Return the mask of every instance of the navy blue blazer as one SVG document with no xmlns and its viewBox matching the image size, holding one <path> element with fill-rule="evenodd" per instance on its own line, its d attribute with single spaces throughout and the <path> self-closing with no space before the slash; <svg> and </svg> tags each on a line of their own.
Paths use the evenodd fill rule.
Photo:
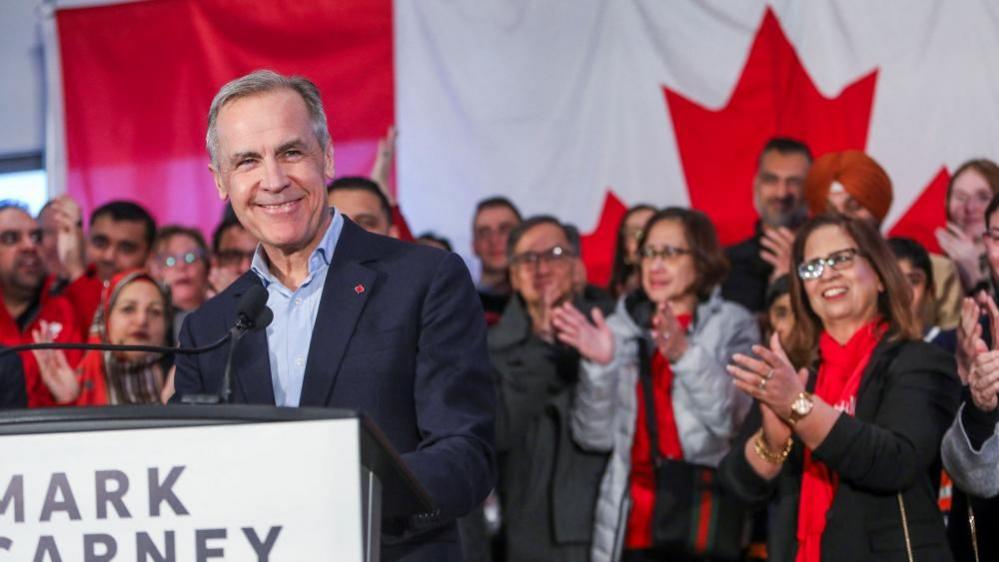
<svg viewBox="0 0 999 562">
<path fill-rule="evenodd" d="M 458 543 L 454 519 L 480 505 L 495 482 L 494 432 L 495 399 L 486 347 L 486 328 L 479 299 L 465 265 L 458 255 L 369 233 L 346 219 L 326 278 L 308 354 L 300 406 L 346 408 L 364 412 L 379 426 L 435 502 L 440 523 L 422 531 L 409 529 L 396 538 L 383 536 L 384 542 L 401 543 L 383 550 L 383 559 L 421 560 L 409 545 L 432 546 L 437 559 L 448 542 Z M 247 333 L 238 345 L 234 366 L 234 403 L 275 404 L 265 331 Z M 201 346 L 221 337 L 234 324 L 236 303 L 249 286 L 262 282 L 250 271 L 185 319 L 180 335 L 181 347 Z M 175 383 L 177 395 L 218 392 L 228 349 L 229 345 L 199 356 L 177 355 Z"/>
</svg>

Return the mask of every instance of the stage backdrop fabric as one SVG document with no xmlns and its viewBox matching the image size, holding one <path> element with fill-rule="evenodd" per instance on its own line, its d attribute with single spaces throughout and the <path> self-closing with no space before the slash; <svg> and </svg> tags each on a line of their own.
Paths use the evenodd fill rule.
<svg viewBox="0 0 999 562">
<path fill-rule="evenodd" d="M 419 0 L 328 0 L 293 4 L 233 0 L 152 0 L 56 10 L 66 142 L 67 189 L 89 208 L 113 197 L 130 196 L 150 205 L 160 221 L 213 227 L 219 208 L 203 147 L 205 117 L 212 94 L 222 83 L 260 66 L 310 76 L 323 90 L 337 151 L 338 174 L 367 172 L 377 139 L 391 122 L 399 126 L 398 197 L 413 232 L 431 229 L 452 239 L 457 250 L 469 259 L 470 218 L 476 201 L 493 193 L 509 196 L 526 214 L 552 213 L 581 227 L 591 280 L 605 281 L 616 220 L 631 204 L 692 205 L 712 216 L 726 244 L 750 235 L 756 217 L 750 193 L 759 148 L 772 135 L 790 135 L 808 142 L 817 153 L 852 148 L 866 150 L 884 166 L 894 181 L 895 195 L 885 231 L 910 235 L 936 249 L 932 229 L 944 223 L 944 196 L 949 170 L 972 157 L 999 158 L 999 84 L 992 69 L 999 68 L 999 6 L 986 2 L 948 3 L 927 0 L 905 4 L 854 2 L 683 2 L 584 0 Z"/>
</svg>

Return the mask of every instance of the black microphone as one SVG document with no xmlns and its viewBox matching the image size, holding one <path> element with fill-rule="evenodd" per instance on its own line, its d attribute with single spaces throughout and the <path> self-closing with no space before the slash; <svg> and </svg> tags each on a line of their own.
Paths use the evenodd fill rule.
<svg viewBox="0 0 999 562">
<path fill-rule="evenodd" d="M 227 356 L 223 376 L 218 394 L 218 402 L 225 404 L 229 403 L 232 395 L 232 364 L 237 344 L 247 331 L 264 329 L 273 319 L 273 312 L 266 305 L 268 297 L 268 292 L 262 285 L 253 284 L 241 298 L 236 307 L 237 320 L 235 324 L 230 330 L 231 342 Z"/>
</svg>

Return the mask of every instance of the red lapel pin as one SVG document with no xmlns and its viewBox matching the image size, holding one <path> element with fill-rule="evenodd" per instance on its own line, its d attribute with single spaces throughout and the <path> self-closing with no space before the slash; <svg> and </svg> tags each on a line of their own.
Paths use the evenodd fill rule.
<svg viewBox="0 0 999 562">
<path fill-rule="evenodd" d="M 363 284 L 359 284 L 354 287 L 354 289 L 355 293 L 359 295 L 363 293 L 365 290 L 365 286 L 364 288 Z"/>
</svg>

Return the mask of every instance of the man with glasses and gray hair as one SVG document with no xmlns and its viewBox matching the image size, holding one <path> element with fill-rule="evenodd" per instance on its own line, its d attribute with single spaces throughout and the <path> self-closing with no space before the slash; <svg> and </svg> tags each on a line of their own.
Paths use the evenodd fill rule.
<svg viewBox="0 0 999 562">
<path fill-rule="evenodd" d="M 455 519 L 477 507 L 489 492 L 494 476 L 494 394 L 490 385 L 484 323 L 473 283 L 461 258 L 454 254 L 369 233 L 327 203 L 326 185 L 334 175 L 333 148 L 319 91 L 310 80 L 260 70 L 227 83 L 216 95 L 209 112 L 206 142 L 219 197 L 230 202 L 240 223 L 259 243 L 248 271 L 190 315 L 181 330 L 180 342 L 185 348 L 205 345 L 227 332 L 241 296 L 255 285 L 265 287 L 274 319 L 265 332 L 247 333 L 234 361 L 235 403 L 351 408 L 365 412 L 382 430 L 436 505 L 436 511 L 383 528 L 382 560 L 461 560 Z M 176 396 L 218 392 L 229 347 L 225 346 L 211 353 L 177 358 Z"/>
<path fill-rule="evenodd" d="M 551 321 L 554 308 L 569 300 L 585 311 L 596 306 L 609 313 L 614 303 L 608 298 L 601 301 L 582 301 L 576 271 L 583 266 L 578 257 L 578 234 L 552 216 L 533 216 L 510 230 L 507 246 L 511 285 L 514 293 L 497 324 L 489 330 L 489 352 L 495 370 L 499 406 L 497 416 L 497 445 L 500 469 L 498 487 L 504 522 L 505 549 L 509 560 L 588 560 L 597 487 L 593 485 L 603 472 L 606 454 L 585 452 L 574 445 L 568 432 L 570 400 L 578 378 L 579 356 L 574 349 L 557 342 Z"/>
</svg>

